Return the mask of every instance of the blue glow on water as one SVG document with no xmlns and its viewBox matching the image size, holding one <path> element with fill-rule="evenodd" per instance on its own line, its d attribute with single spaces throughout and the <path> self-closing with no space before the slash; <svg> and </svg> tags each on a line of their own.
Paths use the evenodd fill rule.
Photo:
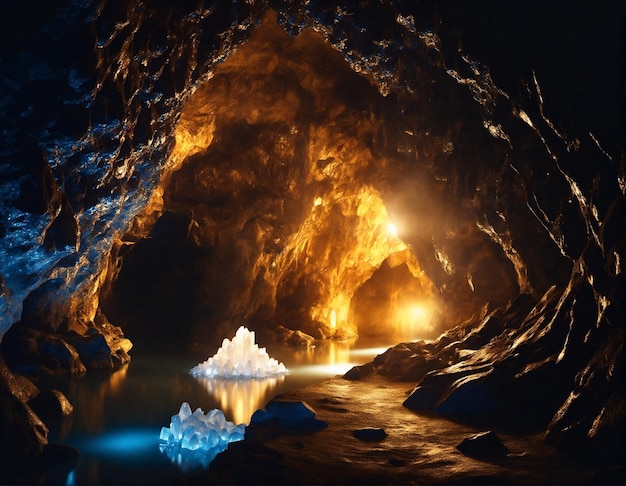
<svg viewBox="0 0 626 486">
<path fill-rule="evenodd" d="M 73 469 L 68 475 L 65 484 L 65 486 L 73 486 L 76 484 L 75 477 L 75 472 Z"/>
<path fill-rule="evenodd" d="M 131 455 L 142 455 L 158 448 L 159 435 L 158 430 L 141 428 L 125 428 L 112 431 L 103 435 L 85 440 L 83 447 L 89 450 L 100 454 L 115 455 L 122 455 L 126 456 Z"/>
</svg>

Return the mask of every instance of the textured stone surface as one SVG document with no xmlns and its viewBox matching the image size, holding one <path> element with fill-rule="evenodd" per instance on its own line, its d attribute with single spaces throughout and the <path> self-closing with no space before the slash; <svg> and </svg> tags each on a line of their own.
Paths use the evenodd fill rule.
<svg viewBox="0 0 626 486">
<path fill-rule="evenodd" d="M 506 456 L 508 450 L 497 435 L 492 431 L 487 431 L 464 438 L 462 442 L 457 445 L 457 449 L 467 456 L 480 459 L 495 460 L 501 459 Z"/>
<path fill-rule="evenodd" d="M 96 368 L 127 362 L 131 343 L 104 316 L 136 335 L 163 336 L 169 346 L 175 333 L 185 345 L 190 335 L 225 336 L 248 317 L 261 325 L 280 321 L 317 337 L 331 337 L 328 315 L 313 319 L 310 309 L 357 295 L 359 302 L 392 301 L 385 284 L 401 274 L 351 251 L 370 245 L 353 235 L 358 219 L 356 182 L 376 188 L 389 214 L 405 223 L 399 234 L 412 251 L 423 277 L 421 289 L 437 301 L 441 328 L 454 327 L 430 346 L 402 344 L 372 366 L 392 378 L 416 382 L 410 405 L 468 421 L 494 420 L 506 425 L 528 416 L 528 426 L 549 427 L 549 439 L 559 444 L 618 449 L 623 435 L 624 397 L 621 374 L 623 332 L 625 175 L 622 126 L 619 23 L 623 7 L 616 2 L 569 5 L 566 21 L 556 27 L 552 18 L 563 18 L 560 2 L 548 2 L 541 16 L 529 6 L 490 1 L 485 9 L 453 3 L 406 2 L 364 3 L 339 8 L 326 2 L 233 2 L 209 8 L 201 2 L 72 2 L 31 8 L 24 2 L 9 0 L 3 9 L 0 76 L 2 133 L 0 155 L 0 330 L 6 362 L 59 372 L 83 370 L 66 336 L 80 334 Z M 295 40 L 293 45 L 282 33 L 270 36 L 273 47 L 241 62 L 236 57 L 271 5 L 280 23 Z M 313 237 L 303 237 L 309 210 L 327 188 L 335 195 Z M 307 56 L 284 56 L 298 40 L 318 40 Z M 229 61 L 250 66 L 251 71 L 217 72 Z M 170 157 L 187 142 L 195 152 Z M 402 282 L 418 287 L 405 271 Z M 200 101 L 193 110 L 188 103 L 195 95 Z"/>
<path fill-rule="evenodd" d="M 42 390 L 35 398 L 29 400 L 28 404 L 37 415 L 45 419 L 53 418 L 66 417 L 72 414 L 74 408 L 67 398 L 61 391 L 54 389 Z"/>
<path fill-rule="evenodd" d="M 0 454 L 2 458 L 3 467 L 0 471 L 0 481 L 7 484 L 19 480 L 24 471 L 28 471 L 28 467 L 32 467 L 32 462 L 42 453 L 47 442 L 48 429 L 32 410 L 25 402 L 25 398 L 31 393 L 24 390 L 24 386 L 16 379 L 2 359 L 0 357 L 0 428 L 3 432 L 0 436 Z"/>
<path fill-rule="evenodd" d="M 246 438 L 264 438 L 265 440 L 283 435 L 293 435 L 308 434 L 322 430 L 327 427 L 327 423 L 316 418 L 316 412 L 306 402 L 281 399 L 277 397 L 266 404 L 265 409 L 257 410 L 251 417 L 250 424 L 246 429 Z"/>
</svg>

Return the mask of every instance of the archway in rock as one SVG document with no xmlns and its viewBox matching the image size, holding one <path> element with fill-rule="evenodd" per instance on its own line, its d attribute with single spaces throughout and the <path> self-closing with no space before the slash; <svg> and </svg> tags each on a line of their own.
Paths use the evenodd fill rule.
<svg viewBox="0 0 626 486">
<path fill-rule="evenodd" d="M 217 69 L 216 74 L 188 99 L 176 132 L 176 144 L 165 175 L 145 211 L 134 222 L 130 232 L 114 245 L 108 287 L 102 292 L 101 307 L 111 320 L 123 326 L 127 335 L 139 346 L 151 340 L 169 347 L 194 342 L 218 342 L 242 323 L 263 333 L 281 326 L 302 330 L 318 338 L 354 338 L 359 334 L 400 339 L 431 336 L 441 330 L 432 310 L 437 306 L 437 292 L 409 245 L 400 238 L 384 202 L 393 190 L 399 162 L 376 150 L 385 132 L 385 118 L 380 113 L 393 111 L 392 100 L 385 99 L 367 80 L 356 73 L 317 33 L 306 31 L 292 39 L 270 15 L 243 46 Z"/>
</svg>

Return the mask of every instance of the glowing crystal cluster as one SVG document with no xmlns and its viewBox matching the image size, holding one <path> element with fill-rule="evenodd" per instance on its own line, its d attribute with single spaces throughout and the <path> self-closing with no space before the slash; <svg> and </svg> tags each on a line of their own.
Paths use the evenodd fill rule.
<svg viewBox="0 0 626 486">
<path fill-rule="evenodd" d="M 202 409 L 198 408 L 192 413 L 189 403 L 183 402 L 180 408 L 179 413 L 171 417 L 170 428 L 162 427 L 160 435 L 160 444 L 161 450 L 169 449 L 187 449 L 191 451 L 202 450 L 216 454 L 224 450 L 232 442 L 243 440 L 245 431 L 245 424 L 235 425 L 227 420 L 221 410 L 215 409 L 205 414 Z"/>
<path fill-rule="evenodd" d="M 196 376 L 202 376 L 212 378 L 262 378 L 285 374 L 287 370 L 284 365 L 268 355 L 266 348 L 259 348 L 255 341 L 255 333 L 242 325 L 237 331 L 232 341 L 226 338 L 214 356 L 192 368 L 191 373 Z"/>
</svg>

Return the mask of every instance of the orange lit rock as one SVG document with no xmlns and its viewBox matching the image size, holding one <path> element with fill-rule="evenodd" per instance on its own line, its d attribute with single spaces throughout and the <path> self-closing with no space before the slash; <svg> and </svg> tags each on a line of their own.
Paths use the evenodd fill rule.
<svg viewBox="0 0 626 486">
<path fill-rule="evenodd" d="M 396 331 L 390 323 L 355 318 L 350 312 L 352 298 L 388 258 L 394 267 L 408 268 L 414 285 L 403 290 L 405 297 L 434 304 L 434 288 L 405 242 L 388 230 L 390 222 L 383 195 L 389 190 L 385 173 L 394 162 L 373 151 L 370 142 L 384 121 L 364 115 L 372 103 L 384 105 L 384 100 L 369 82 L 357 74 L 317 33 L 307 30 L 295 38 L 287 35 L 269 14 L 248 41 L 218 67 L 213 77 L 187 99 L 176 133 L 176 144 L 158 189 L 126 240 L 138 242 L 116 251 L 125 252 L 121 273 L 109 280 L 102 306 L 111 319 L 129 324 L 148 318 L 154 327 L 169 326 L 168 321 L 184 316 L 196 341 L 213 339 L 238 327 L 238 318 L 262 328 L 281 322 L 289 329 L 300 330 L 316 338 L 353 338 L 371 328 L 373 335 Z M 145 268 L 148 261 L 162 261 L 166 268 Z M 219 324 L 208 329 L 206 319 Z M 132 288 L 146 288 L 140 295 Z"/>
</svg>

